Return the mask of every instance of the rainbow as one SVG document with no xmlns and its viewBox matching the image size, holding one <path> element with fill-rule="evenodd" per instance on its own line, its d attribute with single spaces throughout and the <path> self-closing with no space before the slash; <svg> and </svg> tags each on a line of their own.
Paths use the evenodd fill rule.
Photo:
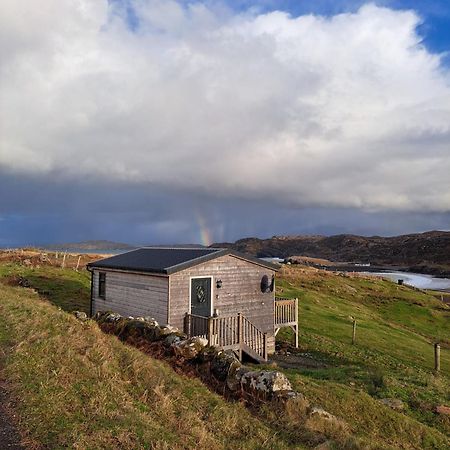
<svg viewBox="0 0 450 450">
<path fill-rule="evenodd" d="M 205 246 L 209 246 L 213 243 L 212 234 L 210 230 L 207 225 L 206 221 L 203 216 L 199 213 L 196 214 L 197 221 L 199 232 L 200 243 Z"/>
</svg>

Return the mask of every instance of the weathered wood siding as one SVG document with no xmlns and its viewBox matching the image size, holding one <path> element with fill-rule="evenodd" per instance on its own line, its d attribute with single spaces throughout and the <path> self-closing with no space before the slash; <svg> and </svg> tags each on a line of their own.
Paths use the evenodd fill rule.
<svg viewBox="0 0 450 450">
<path fill-rule="evenodd" d="M 168 300 L 168 277 L 137 274 L 106 270 L 101 270 L 95 269 L 92 274 L 93 278 L 93 313 L 100 311 L 110 310 L 126 316 L 150 316 L 156 319 L 159 323 L 163 324 L 167 323 L 168 312 L 167 308 Z M 106 273 L 106 284 L 105 299 L 98 298 L 98 286 L 99 272 Z"/>
<path fill-rule="evenodd" d="M 270 280 L 274 271 L 230 255 L 226 255 L 170 275 L 170 290 L 169 323 L 182 329 L 184 316 L 189 310 L 190 301 L 189 297 L 191 277 L 208 276 L 213 276 L 212 289 L 212 297 L 213 309 L 218 309 L 220 315 L 233 315 L 241 312 L 262 331 L 268 333 L 268 342 L 269 352 L 273 353 L 275 344 L 274 337 L 274 292 L 262 293 L 260 287 L 263 275 L 267 275 Z M 222 287 L 217 289 L 216 284 L 218 279 L 222 280 Z"/>
</svg>

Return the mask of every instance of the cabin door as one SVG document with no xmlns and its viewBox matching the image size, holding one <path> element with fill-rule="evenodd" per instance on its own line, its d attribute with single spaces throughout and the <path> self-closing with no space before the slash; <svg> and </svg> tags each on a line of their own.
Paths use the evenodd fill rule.
<svg viewBox="0 0 450 450">
<path fill-rule="evenodd" d="M 211 278 L 192 278 L 191 281 L 190 299 L 191 307 L 191 314 L 207 317 L 210 317 L 212 308 L 211 301 L 212 301 Z"/>
</svg>

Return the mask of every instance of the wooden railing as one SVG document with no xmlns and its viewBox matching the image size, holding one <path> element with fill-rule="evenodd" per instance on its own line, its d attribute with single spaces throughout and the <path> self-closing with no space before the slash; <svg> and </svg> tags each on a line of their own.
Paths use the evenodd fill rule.
<svg viewBox="0 0 450 450">
<path fill-rule="evenodd" d="M 240 340 L 240 336 L 239 332 L 240 328 L 240 315 L 234 316 L 214 317 L 210 319 L 210 325 L 211 329 L 210 336 L 210 345 L 218 346 L 222 348 L 231 348 L 239 344 Z"/>
<path fill-rule="evenodd" d="M 186 314 L 185 319 L 184 327 L 185 331 L 188 337 L 198 336 L 209 340 L 208 335 L 208 327 L 209 325 L 207 317 L 190 314 Z"/>
<path fill-rule="evenodd" d="M 187 313 L 185 317 L 184 329 L 188 337 L 200 336 L 208 340 L 209 345 L 218 347 L 224 349 L 230 349 L 238 351 L 241 360 L 243 350 L 256 359 L 267 360 L 267 335 L 260 330 L 250 321 L 240 313 L 234 316 L 212 317 L 206 317 L 189 314 Z"/>
<path fill-rule="evenodd" d="M 288 326 L 293 325 L 297 325 L 298 319 L 298 298 L 293 299 L 281 298 L 277 297 L 275 300 L 275 304 L 274 319 L 275 327 Z"/>
<path fill-rule="evenodd" d="M 298 348 L 299 342 L 298 312 L 298 298 L 292 299 L 282 298 L 276 297 L 274 307 L 274 319 L 275 337 L 282 327 L 288 327 L 292 328 L 294 332 L 295 342 L 295 347 Z"/>
<path fill-rule="evenodd" d="M 248 347 L 265 360 L 267 360 L 267 334 L 262 332 L 251 322 L 244 316 L 241 315 L 242 321 L 242 343 Z"/>
</svg>

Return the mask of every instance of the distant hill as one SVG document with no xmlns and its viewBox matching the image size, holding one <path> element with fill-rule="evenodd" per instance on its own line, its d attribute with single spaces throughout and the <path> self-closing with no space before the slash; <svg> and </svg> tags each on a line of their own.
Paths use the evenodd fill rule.
<svg viewBox="0 0 450 450">
<path fill-rule="evenodd" d="M 59 249 L 66 250 L 124 250 L 137 248 L 128 244 L 105 240 L 88 240 L 86 241 L 71 243 L 64 243 L 58 244 L 46 245 L 45 248 L 50 250 L 54 249 L 61 250 Z"/>
<path fill-rule="evenodd" d="M 212 246 L 228 247 L 260 257 L 287 257 L 298 255 L 316 258 L 322 258 L 337 262 L 357 262 L 384 265 L 405 265 L 426 271 L 433 266 L 449 266 L 445 269 L 450 269 L 450 232 L 440 231 L 432 231 L 424 233 L 404 235 L 392 237 L 384 237 L 376 236 L 368 237 L 346 234 L 331 236 L 304 235 L 296 236 L 276 236 L 267 239 L 249 238 L 241 239 L 233 243 L 217 243 Z"/>
</svg>

